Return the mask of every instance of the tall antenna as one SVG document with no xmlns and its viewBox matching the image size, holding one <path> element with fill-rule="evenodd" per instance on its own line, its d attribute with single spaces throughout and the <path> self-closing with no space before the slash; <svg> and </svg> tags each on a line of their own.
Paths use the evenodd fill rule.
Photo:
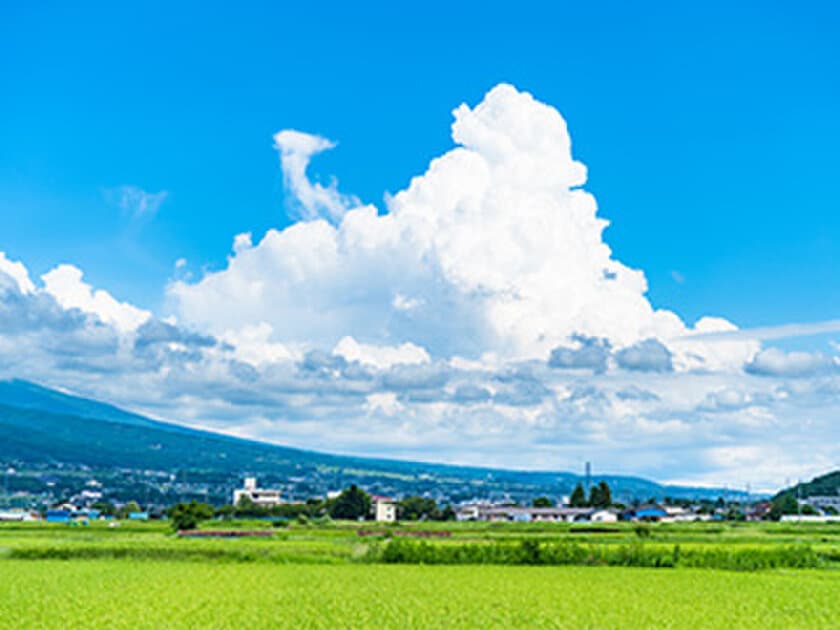
<svg viewBox="0 0 840 630">
<path fill-rule="evenodd" d="M 585 465 L 585 484 L 587 495 L 589 494 L 591 485 L 591 464 L 588 460 Z"/>
</svg>

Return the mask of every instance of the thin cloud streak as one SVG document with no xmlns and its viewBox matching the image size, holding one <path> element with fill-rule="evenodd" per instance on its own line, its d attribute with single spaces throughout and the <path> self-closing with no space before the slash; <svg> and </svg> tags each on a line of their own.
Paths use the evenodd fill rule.
<svg viewBox="0 0 840 630">
<path fill-rule="evenodd" d="M 771 340 L 810 336 L 840 332 L 840 319 L 833 319 L 820 322 L 800 323 L 791 323 L 774 326 L 760 327 L 727 331 L 686 335 L 679 338 L 681 340 L 702 340 L 706 341 L 725 340 Z"/>
</svg>

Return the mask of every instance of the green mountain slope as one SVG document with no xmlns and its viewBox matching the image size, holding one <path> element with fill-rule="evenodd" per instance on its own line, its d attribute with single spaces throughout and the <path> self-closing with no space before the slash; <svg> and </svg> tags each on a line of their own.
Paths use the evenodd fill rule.
<svg viewBox="0 0 840 630">
<path fill-rule="evenodd" d="M 581 477 L 567 472 L 535 472 L 469 467 L 332 455 L 241 439 L 152 420 L 100 402 L 72 396 L 23 381 L 0 382 L 0 463 L 46 466 L 83 466 L 98 470 L 147 470 L 167 472 L 192 471 L 217 480 L 214 492 L 223 497 L 246 474 L 254 474 L 286 484 L 293 494 L 322 493 L 354 482 L 379 492 L 399 494 L 428 492 L 455 500 L 475 498 L 508 498 L 526 500 L 538 495 L 560 496 L 568 494 Z M 689 497 L 718 497 L 722 491 L 713 489 L 668 487 L 640 478 L 608 475 L 595 478 L 607 480 L 617 497 L 645 499 L 667 495 Z"/>
</svg>

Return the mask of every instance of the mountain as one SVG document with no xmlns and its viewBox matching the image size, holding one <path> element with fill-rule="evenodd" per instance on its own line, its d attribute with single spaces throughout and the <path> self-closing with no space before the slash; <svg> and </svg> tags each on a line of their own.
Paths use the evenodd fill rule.
<svg viewBox="0 0 840 630">
<path fill-rule="evenodd" d="M 441 499 L 454 501 L 481 498 L 528 500 L 538 495 L 567 496 L 582 476 L 566 472 L 521 471 L 332 455 L 237 438 L 153 420 L 98 401 L 77 397 L 21 380 L 0 381 L 0 463 L 33 473 L 19 472 L 13 479 L 16 488 L 34 492 L 44 492 L 38 485 L 48 472 L 50 480 L 69 494 L 82 476 L 80 470 L 107 482 L 115 497 L 127 495 L 141 487 L 146 496 L 164 501 L 195 495 L 219 502 L 224 501 L 246 473 L 259 476 L 262 482 L 282 485 L 288 496 L 305 498 L 356 483 L 374 492 L 386 494 L 428 493 Z M 616 496 L 628 500 L 670 495 L 688 498 L 716 498 L 725 492 L 718 489 L 666 486 L 641 478 L 600 474 L 593 481 L 607 480 Z"/>
<path fill-rule="evenodd" d="M 137 414 L 131 413 L 109 404 L 74 396 L 41 386 L 27 381 L 15 379 L 8 381 L 0 381 L 0 404 L 23 409 L 111 421 L 125 424 L 155 428 L 169 428 L 176 431 L 184 429 L 177 425 L 169 425 L 151 420 Z"/>
</svg>

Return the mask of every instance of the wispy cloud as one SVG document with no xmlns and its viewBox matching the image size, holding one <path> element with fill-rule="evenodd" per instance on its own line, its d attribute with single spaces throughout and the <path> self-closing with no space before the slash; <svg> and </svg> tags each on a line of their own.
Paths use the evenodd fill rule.
<svg viewBox="0 0 840 630">
<path fill-rule="evenodd" d="M 840 331 L 840 319 L 835 319 L 818 322 L 802 323 L 791 323 L 774 326 L 760 327 L 717 332 L 688 335 L 682 339 L 707 340 L 711 341 L 718 340 L 774 340 L 834 333 Z"/>
<path fill-rule="evenodd" d="M 274 135 L 275 148 L 279 151 L 286 185 L 296 203 L 295 208 L 303 220 L 312 220 L 322 218 L 338 223 L 349 208 L 360 205 L 357 198 L 339 193 L 334 179 L 327 187 L 309 180 L 306 173 L 311 158 L 321 152 L 335 148 L 336 143 L 323 137 L 294 130 L 284 130 Z"/>
<path fill-rule="evenodd" d="M 105 190 L 106 200 L 117 207 L 125 214 L 133 219 L 149 218 L 155 216 L 170 194 L 165 190 L 153 193 L 146 191 L 136 185 L 126 185 Z"/>
</svg>

